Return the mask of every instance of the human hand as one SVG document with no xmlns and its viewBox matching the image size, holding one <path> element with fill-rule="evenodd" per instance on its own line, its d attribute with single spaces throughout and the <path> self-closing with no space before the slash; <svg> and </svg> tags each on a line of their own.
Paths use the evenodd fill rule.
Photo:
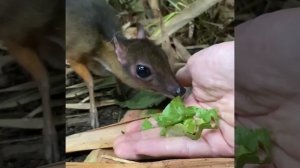
<svg viewBox="0 0 300 168">
<path fill-rule="evenodd" d="M 297 124 L 300 117 L 299 109 L 300 107 L 300 87 L 299 69 L 300 65 L 300 36 L 299 32 L 300 28 L 300 22 L 296 21 L 300 18 L 300 7 L 263 15 L 240 25 L 235 29 L 236 47 L 236 65 L 235 69 L 236 93 L 235 101 L 236 113 L 236 124 L 251 128 L 264 128 L 271 132 L 272 146 L 272 164 L 266 165 L 261 165 L 261 167 L 299 167 L 300 163 L 300 149 L 299 144 L 300 134 L 300 128 Z M 248 165 L 245 167 L 258 167 L 253 165 Z"/>
<path fill-rule="evenodd" d="M 160 137 L 160 127 L 145 131 L 140 131 L 141 122 L 138 121 L 128 124 L 124 134 L 116 139 L 114 143 L 114 149 L 116 155 L 123 158 L 136 160 L 146 158 L 183 157 L 187 158 L 192 157 L 232 157 L 234 153 L 234 42 L 225 42 L 225 43 L 214 45 L 195 54 L 190 58 L 185 66 L 177 72 L 177 77 L 182 84 L 186 86 L 192 86 L 192 93 L 185 98 L 184 101 L 187 106 L 197 106 L 205 108 L 218 108 L 220 117 L 219 129 L 215 130 L 207 130 L 203 131 L 201 138 L 197 141 L 184 137 Z"/>
</svg>

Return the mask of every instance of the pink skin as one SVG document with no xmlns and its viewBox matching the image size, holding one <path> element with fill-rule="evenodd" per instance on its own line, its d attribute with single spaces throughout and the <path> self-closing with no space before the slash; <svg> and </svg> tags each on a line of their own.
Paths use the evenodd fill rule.
<svg viewBox="0 0 300 168">
<path fill-rule="evenodd" d="M 140 132 L 140 126 L 141 122 L 135 122 L 128 124 L 124 134 L 115 140 L 114 145 L 115 154 L 122 158 L 136 160 L 148 158 L 181 157 L 187 158 L 200 157 L 232 157 L 234 154 L 234 73 L 234 42 L 225 42 L 227 43 L 218 44 L 203 50 L 197 53 L 189 59 L 187 64 L 176 74 L 178 79 L 184 86 L 192 86 L 192 93 L 184 99 L 184 103 L 189 106 L 192 105 L 206 108 L 211 107 L 215 107 L 219 109 L 219 114 L 221 118 L 220 122 L 220 126 L 218 130 L 210 130 L 204 131 L 201 139 L 196 141 L 183 137 L 177 137 L 165 138 L 159 136 L 160 128 L 156 128 L 146 131 Z"/>
<path fill-rule="evenodd" d="M 299 32 L 300 28 L 300 22 L 295 21 L 300 18 L 300 8 L 294 8 L 263 15 L 245 23 L 239 26 L 235 29 L 236 45 L 241 47 L 236 47 L 236 57 L 240 60 L 237 64 L 235 77 L 237 82 L 236 89 L 236 99 L 238 103 L 236 103 L 236 124 L 254 128 L 263 127 L 271 132 L 272 144 L 272 153 L 273 163 L 268 165 L 259 166 L 255 165 L 247 165 L 246 168 L 255 167 L 271 168 L 275 167 L 279 168 L 288 167 L 299 167 L 300 163 L 300 144 L 299 146 L 300 132 L 299 121 L 300 115 L 299 111 L 300 105 L 300 80 L 299 76 L 300 58 L 300 36 Z"/>
</svg>

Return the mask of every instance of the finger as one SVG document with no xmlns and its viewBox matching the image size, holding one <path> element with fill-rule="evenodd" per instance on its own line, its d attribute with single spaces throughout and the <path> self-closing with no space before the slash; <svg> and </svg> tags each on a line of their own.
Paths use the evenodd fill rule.
<svg viewBox="0 0 300 168">
<path fill-rule="evenodd" d="M 299 156 L 290 154 L 287 150 L 284 149 L 280 146 L 274 145 L 272 149 L 272 156 L 271 156 L 273 161 L 275 165 L 275 167 L 299 167 L 300 163 L 299 158 Z"/>
<path fill-rule="evenodd" d="M 223 120 L 220 120 L 219 123 L 219 127 L 223 137 L 224 137 L 224 139 L 229 146 L 233 148 L 234 148 L 234 142 L 235 144 L 234 137 L 234 126 L 229 125 L 228 123 Z"/>
<path fill-rule="evenodd" d="M 195 97 L 193 93 L 185 97 L 185 99 L 183 101 L 186 106 L 199 106 L 199 102 Z M 202 107 L 201 105 L 200 107 Z"/>
<path fill-rule="evenodd" d="M 273 163 L 261 165 L 257 164 L 248 164 L 243 167 L 248 168 L 267 168 L 284 167 L 298 167 L 298 166 L 300 163 L 296 158 L 290 157 L 292 156 L 288 154 L 280 147 L 274 145 L 272 149 L 272 161 Z"/>
<path fill-rule="evenodd" d="M 227 112 L 220 112 L 219 115 L 222 120 L 223 120 L 229 125 L 233 127 L 235 125 L 234 114 Z"/>
<path fill-rule="evenodd" d="M 176 77 L 179 83 L 183 86 L 184 86 L 188 87 L 192 85 L 192 80 L 190 72 L 188 65 L 187 63 L 185 66 L 178 70 L 177 74 L 176 72 Z"/>
<path fill-rule="evenodd" d="M 175 157 L 184 157 L 188 158 L 193 157 L 202 157 L 233 156 L 233 148 L 229 147 L 223 138 L 219 131 L 212 131 L 208 132 L 199 140 L 192 140 L 186 137 L 171 137 L 167 138 L 159 136 L 159 132 L 155 132 L 151 130 L 143 133 L 139 132 L 133 133 L 135 135 L 124 135 L 121 140 L 114 144 L 114 149 L 116 155 L 122 158 L 128 159 L 135 160 L 152 157 L 152 158 Z M 153 135 L 147 135 L 151 133 Z"/>
<path fill-rule="evenodd" d="M 147 131 L 133 132 L 127 133 L 116 138 L 114 142 L 114 146 L 119 146 L 117 145 L 123 142 L 136 141 L 149 139 L 154 138 L 159 138 L 160 136 L 160 128 L 153 128 L 155 129 L 145 130 Z"/>
</svg>

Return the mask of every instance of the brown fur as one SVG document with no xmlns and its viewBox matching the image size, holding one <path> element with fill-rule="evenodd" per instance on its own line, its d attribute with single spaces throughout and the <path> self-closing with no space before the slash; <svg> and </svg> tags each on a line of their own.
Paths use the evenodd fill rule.
<svg viewBox="0 0 300 168">
<path fill-rule="evenodd" d="M 151 41 L 143 37 L 143 31 L 139 31 L 137 39 L 127 40 L 122 34 L 120 24 L 112 7 L 108 5 L 105 1 L 93 0 L 84 1 L 80 0 L 67 0 L 66 7 L 66 38 L 67 58 L 77 73 L 84 79 L 87 84 L 90 94 L 91 106 L 90 113 L 92 123 L 96 122 L 97 110 L 94 103 L 94 98 L 91 94 L 91 90 L 93 89 L 91 74 L 87 72 L 87 67 L 97 69 L 91 69 L 92 72 L 98 72 L 97 67 L 87 65 L 92 65 L 94 61 L 102 64 L 105 68 L 116 76 L 120 80 L 124 83 L 134 88 L 141 89 L 149 89 L 166 95 L 171 97 L 182 94 L 184 93 L 184 89 L 179 85 L 174 76 L 169 65 L 167 57 L 164 52 Z M 152 75 L 147 78 L 140 78 L 136 73 L 136 69 L 139 64 L 149 67 Z M 84 73 L 81 71 L 85 65 Z M 79 64 L 81 68 L 75 67 Z"/>
</svg>

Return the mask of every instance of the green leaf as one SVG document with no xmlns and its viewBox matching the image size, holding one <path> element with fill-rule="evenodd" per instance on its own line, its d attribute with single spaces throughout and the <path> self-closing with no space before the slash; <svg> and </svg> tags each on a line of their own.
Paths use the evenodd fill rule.
<svg viewBox="0 0 300 168">
<path fill-rule="evenodd" d="M 242 127 L 236 127 L 235 130 L 235 141 L 236 147 L 235 151 L 236 155 L 236 164 L 237 168 L 242 168 L 245 164 L 249 163 L 254 164 L 261 164 L 270 163 L 271 159 L 271 146 L 270 133 L 265 129 L 250 129 Z M 258 156 L 263 152 L 266 157 L 262 159 Z"/>
<path fill-rule="evenodd" d="M 143 131 L 146 130 L 153 128 L 153 126 L 149 120 L 147 119 L 145 119 L 142 124 L 142 129 Z"/>
<path fill-rule="evenodd" d="M 186 136 L 193 140 L 197 140 L 201 137 L 202 129 L 198 129 L 200 130 L 194 134 L 192 134 L 186 133 L 185 136 Z"/>
<path fill-rule="evenodd" d="M 119 103 L 122 107 L 126 107 L 132 109 L 143 109 L 151 107 L 158 105 L 164 100 L 166 99 L 166 97 L 156 93 L 148 91 L 139 91 L 130 99 Z"/>
<path fill-rule="evenodd" d="M 202 126 L 200 127 L 208 129 L 213 128 L 217 128 L 218 126 L 219 118 L 216 109 L 203 109 L 196 107 L 190 106 L 192 107 L 188 107 L 188 109 L 194 111 L 196 113 L 194 117 L 194 118 L 197 122 L 197 125 Z"/>
<path fill-rule="evenodd" d="M 191 134 L 196 134 L 198 130 L 197 124 L 195 120 L 191 118 L 186 120 L 185 120 L 183 124 L 185 132 Z"/>
<path fill-rule="evenodd" d="M 183 124 L 176 124 L 176 125 L 169 127 L 166 128 L 165 132 L 165 136 L 168 137 L 184 136 L 185 134 L 184 128 Z"/>
<path fill-rule="evenodd" d="M 196 107 L 185 107 L 180 97 L 176 97 L 166 106 L 162 113 L 152 115 L 157 122 L 159 127 L 161 127 L 161 136 L 168 136 L 166 137 L 175 136 L 186 136 L 190 138 L 195 140 L 200 138 L 203 129 L 214 129 L 218 127 L 218 119 L 219 121 L 218 115 L 216 109 L 204 109 Z"/>
<path fill-rule="evenodd" d="M 181 97 L 176 97 L 169 103 L 163 111 L 161 115 L 157 116 L 156 119 L 158 123 L 159 126 L 165 127 L 173 125 L 182 121 L 184 121 L 183 120 L 185 116 L 183 115 L 184 113 L 185 108 L 180 98 Z"/>
</svg>

